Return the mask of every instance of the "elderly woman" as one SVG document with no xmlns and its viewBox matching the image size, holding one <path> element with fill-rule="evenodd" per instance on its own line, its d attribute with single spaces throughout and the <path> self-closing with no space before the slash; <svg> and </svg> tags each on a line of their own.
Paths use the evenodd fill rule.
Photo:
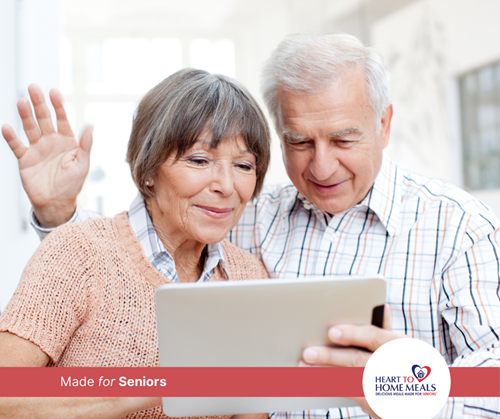
<svg viewBox="0 0 500 419">
<path fill-rule="evenodd" d="M 260 191 L 269 162 L 269 132 L 264 116 L 255 101 L 245 89 L 232 79 L 190 69 L 177 72 L 152 89 L 139 104 L 128 146 L 127 157 L 134 181 L 140 193 L 127 211 L 112 218 L 100 218 L 59 228 L 45 239 L 27 265 L 14 296 L 0 317 L 0 366 L 50 366 L 61 367 L 100 366 L 119 367 L 154 366 L 159 365 L 158 354 L 154 294 L 157 287 L 163 283 L 235 280 L 268 277 L 265 268 L 255 257 L 229 244 L 224 238 L 237 222 L 247 202 Z M 161 398 L 47 399 L 0 399 L 0 411 L 9 417 L 86 418 L 162 418 Z M 42 141 L 48 122 L 42 118 L 48 111 L 36 108 Z M 36 124 L 20 111 L 28 135 Z M 66 119 L 58 109 L 58 123 Z"/>
</svg>

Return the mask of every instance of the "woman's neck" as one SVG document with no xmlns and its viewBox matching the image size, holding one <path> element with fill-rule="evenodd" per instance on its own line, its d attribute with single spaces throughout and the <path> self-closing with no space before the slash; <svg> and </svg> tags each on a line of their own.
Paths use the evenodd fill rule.
<svg viewBox="0 0 500 419">
<path fill-rule="evenodd" d="M 162 214 L 156 203 L 155 199 L 150 199 L 146 201 L 146 207 L 156 232 L 168 253 L 172 256 L 180 282 L 196 282 L 202 274 L 205 262 L 205 252 L 206 244 L 187 237 L 170 225 L 168 216 Z"/>
</svg>

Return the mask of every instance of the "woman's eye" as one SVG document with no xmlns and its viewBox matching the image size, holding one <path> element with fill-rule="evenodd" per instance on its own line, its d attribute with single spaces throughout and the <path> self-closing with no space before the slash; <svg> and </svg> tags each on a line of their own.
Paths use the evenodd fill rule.
<svg viewBox="0 0 500 419">
<path fill-rule="evenodd" d="M 208 164 L 208 160 L 203 158 L 192 157 L 194 158 L 190 158 L 189 161 L 191 163 L 198 166 L 203 166 L 207 164 Z"/>
<path fill-rule="evenodd" d="M 248 164 L 240 163 L 241 164 L 237 164 L 237 167 L 242 170 L 246 171 L 250 171 L 253 170 L 253 166 L 252 166 Z"/>
</svg>

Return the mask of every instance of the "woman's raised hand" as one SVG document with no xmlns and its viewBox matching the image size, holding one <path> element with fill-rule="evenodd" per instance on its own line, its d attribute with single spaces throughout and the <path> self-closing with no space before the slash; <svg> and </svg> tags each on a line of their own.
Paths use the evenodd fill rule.
<svg viewBox="0 0 500 419">
<path fill-rule="evenodd" d="M 57 132 L 53 125 L 50 112 L 41 89 L 38 85 L 32 84 L 28 89 L 32 104 L 35 111 L 36 121 L 33 115 L 29 100 L 25 98 L 18 100 L 18 109 L 23 125 L 24 130 L 29 141 L 29 147 L 25 146 L 17 136 L 13 128 L 7 124 L 2 127 L 2 134 L 18 160 L 20 173 L 23 186 L 33 206 L 36 217 L 43 227 L 55 227 L 69 220 L 73 214 L 76 207 L 76 198 L 82 187 L 89 170 L 90 154 L 93 126 L 88 127 L 83 133 L 79 143 L 76 139 L 70 126 L 63 105 L 63 99 L 61 93 L 56 89 L 50 90 L 50 98 L 56 114 L 57 124 Z"/>
</svg>

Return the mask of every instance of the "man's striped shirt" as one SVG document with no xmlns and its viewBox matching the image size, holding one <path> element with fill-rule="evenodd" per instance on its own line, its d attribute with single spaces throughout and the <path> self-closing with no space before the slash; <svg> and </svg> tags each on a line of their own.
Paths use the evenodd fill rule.
<svg viewBox="0 0 500 419">
<path fill-rule="evenodd" d="M 343 213 L 330 216 L 305 199 L 292 184 L 266 187 L 256 202 L 247 206 L 239 223 L 228 236 L 231 242 L 262 259 L 271 277 L 295 277 L 325 275 L 383 275 L 387 281 L 387 301 L 392 311 L 392 326 L 394 331 L 428 342 L 440 351 L 450 366 L 499 366 L 500 306 L 499 284 L 500 224 L 493 212 L 479 200 L 460 189 L 443 181 L 429 179 L 401 170 L 385 156 L 381 169 L 371 190 L 362 202 Z M 499 399 L 460 399 L 454 398 L 443 410 L 439 417 L 465 417 L 478 414 L 485 409 L 500 412 Z M 275 417 L 353 418 L 368 418 L 358 407 L 324 411 L 296 412 L 278 413 Z"/>
</svg>

